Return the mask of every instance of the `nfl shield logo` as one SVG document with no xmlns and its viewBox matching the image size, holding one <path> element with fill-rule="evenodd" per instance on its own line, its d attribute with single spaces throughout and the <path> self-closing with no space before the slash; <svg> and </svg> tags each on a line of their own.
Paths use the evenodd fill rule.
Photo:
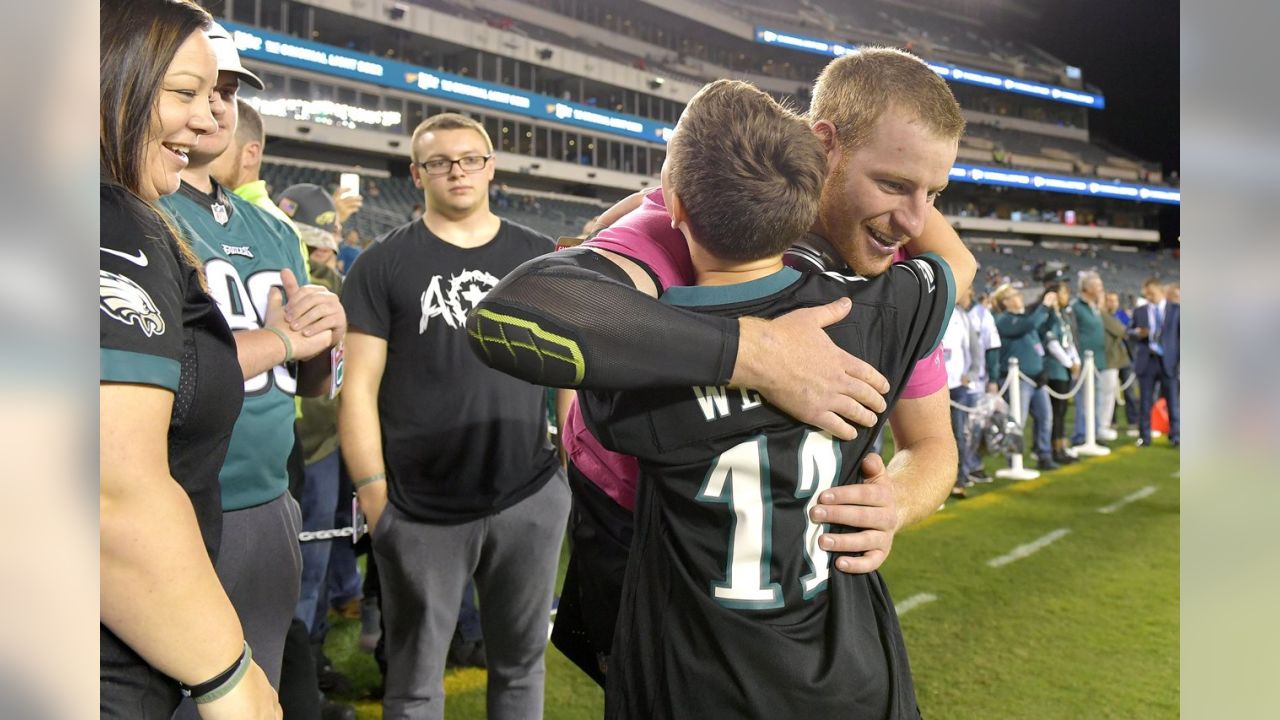
<svg viewBox="0 0 1280 720">
<path fill-rule="evenodd" d="M 228 223 L 229 219 L 226 207 L 221 203 L 215 203 L 211 205 L 212 214 L 215 220 L 221 225 L 225 225 Z"/>
</svg>

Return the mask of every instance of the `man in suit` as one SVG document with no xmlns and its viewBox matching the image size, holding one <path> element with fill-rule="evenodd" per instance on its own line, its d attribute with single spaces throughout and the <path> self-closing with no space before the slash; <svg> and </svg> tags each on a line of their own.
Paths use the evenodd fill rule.
<svg viewBox="0 0 1280 720">
<path fill-rule="evenodd" d="M 1163 285 L 1153 277 L 1144 282 L 1142 293 L 1149 303 L 1135 310 L 1131 334 L 1135 339 L 1134 370 L 1138 378 L 1141 395 L 1139 418 L 1140 446 L 1149 446 L 1151 442 L 1150 412 L 1154 401 L 1156 384 L 1160 384 L 1160 393 L 1167 399 L 1170 427 L 1169 440 L 1176 447 L 1180 442 L 1179 400 L 1180 350 L 1180 304 L 1167 300 Z"/>
</svg>

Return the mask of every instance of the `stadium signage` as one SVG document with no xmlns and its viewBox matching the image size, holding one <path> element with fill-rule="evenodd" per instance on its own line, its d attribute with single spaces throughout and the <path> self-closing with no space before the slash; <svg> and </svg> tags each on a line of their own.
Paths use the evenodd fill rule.
<svg viewBox="0 0 1280 720">
<path fill-rule="evenodd" d="M 929 67 L 942 77 L 949 80 L 1009 92 L 1038 97 L 1048 100 L 1077 105 L 1099 110 L 1105 108 L 1105 100 L 1102 95 L 1048 85 L 997 74 L 965 68 L 945 63 L 928 62 Z M 840 43 L 757 26 L 754 37 L 758 43 L 790 48 L 815 54 L 839 57 L 855 50 L 857 46 L 849 43 Z"/>
<path fill-rule="evenodd" d="M 1082 195 L 1128 199 L 1141 202 L 1153 202 L 1180 206 L 1180 191 L 1174 188 L 1078 178 L 1066 176 L 1050 175 L 1000 168 L 962 164 L 955 164 L 950 172 L 950 178 L 955 181 Z"/>
<path fill-rule="evenodd" d="M 247 97 L 245 101 L 264 116 L 306 121 L 327 125 L 344 127 L 354 129 L 362 126 L 383 127 L 395 127 L 402 123 L 402 114 L 394 111 L 377 111 L 329 101 L 314 101 L 290 98 L 274 99 L 266 99 L 258 97 Z"/>
<path fill-rule="evenodd" d="M 648 142 L 665 143 L 674 127 L 641 117 L 609 112 L 588 105 L 566 102 L 556 98 L 447 73 L 332 47 L 224 20 L 223 25 L 233 32 L 240 53 L 247 58 L 303 69 L 478 106 L 497 109 L 515 114 Z M 347 120 L 376 124 L 367 119 L 356 119 L 355 114 L 347 111 Z M 296 115 L 302 109 L 296 107 L 286 112 Z"/>
</svg>

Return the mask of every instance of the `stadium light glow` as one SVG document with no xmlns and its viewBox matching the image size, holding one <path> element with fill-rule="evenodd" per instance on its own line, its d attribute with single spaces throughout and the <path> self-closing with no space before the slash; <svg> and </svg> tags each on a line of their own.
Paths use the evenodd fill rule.
<svg viewBox="0 0 1280 720">
<path fill-rule="evenodd" d="M 1071 194 L 1115 198 L 1175 205 L 1180 205 L 1180 191 L 1175 188 L 1055 175 L 1049 175 L 1013 169 L 961 164 L 955 164 L 950 171 L 950 178 L 954 181 Z"/>
<path fill-rule="evenodd" d="M 448 73 L 366 55 L 279 34 L 224 20 L 223 25 L 233 32 L 240 53 L 247 58 L 308 70 L 433 97 L 446 98 L 477 106 L 491 108 L 542 120 L 589 129 L 642 141 L 665 144 L 674 126 L 635 116 L 604 111 L 594 107 Z"/>
<path fill-rule="evenodd" d="M 1105 98 L 1100 94 L 1090 93 L 957 66 L 946 63 L 927 62 L 928 66 L 944 79 L 984 87 L 995 90 L 1016 93 L 1100 110 L 1105 108 Z M 769 28 L 756 27 L 755 38 L 758 43 L 789 48 L 821 55 L 839 57 L 855 50 L 857 45 L 804 36 Z"/>
</svg>

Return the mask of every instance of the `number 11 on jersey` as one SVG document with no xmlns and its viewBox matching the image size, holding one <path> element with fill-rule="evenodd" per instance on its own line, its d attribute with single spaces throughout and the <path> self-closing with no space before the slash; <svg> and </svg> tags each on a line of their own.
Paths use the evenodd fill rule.
<svg viewBox="0 0 1280 720">
<path fill-rule="evenodd" d="M 783 606 L 782 586 L 769 578 L 772 547 L 772 507 L 767 439 L 763 435 L 733 447 L 720 455 L 710 469 L 697 497 L 699 501 L 729 504 L 734 514 L 724 581 L 712 582 L 711 593 L 723 606 L 738 609 L 768 609 Z M 809 521 L 809 513 L 822 493 L 833 485 L 842 465 L 840 447 L 833 437 L 826 433 L 807 431 L 799 449 L 796 498 L 810 498 L 805 507 L 806 526 L 803 547 L 810 572 L 800 579 L 804 598 L 810 598 L 825 590 L 829 577 L 830 554 L 818 547 L 818 540 L 826 526 Z"/>
</svg>

